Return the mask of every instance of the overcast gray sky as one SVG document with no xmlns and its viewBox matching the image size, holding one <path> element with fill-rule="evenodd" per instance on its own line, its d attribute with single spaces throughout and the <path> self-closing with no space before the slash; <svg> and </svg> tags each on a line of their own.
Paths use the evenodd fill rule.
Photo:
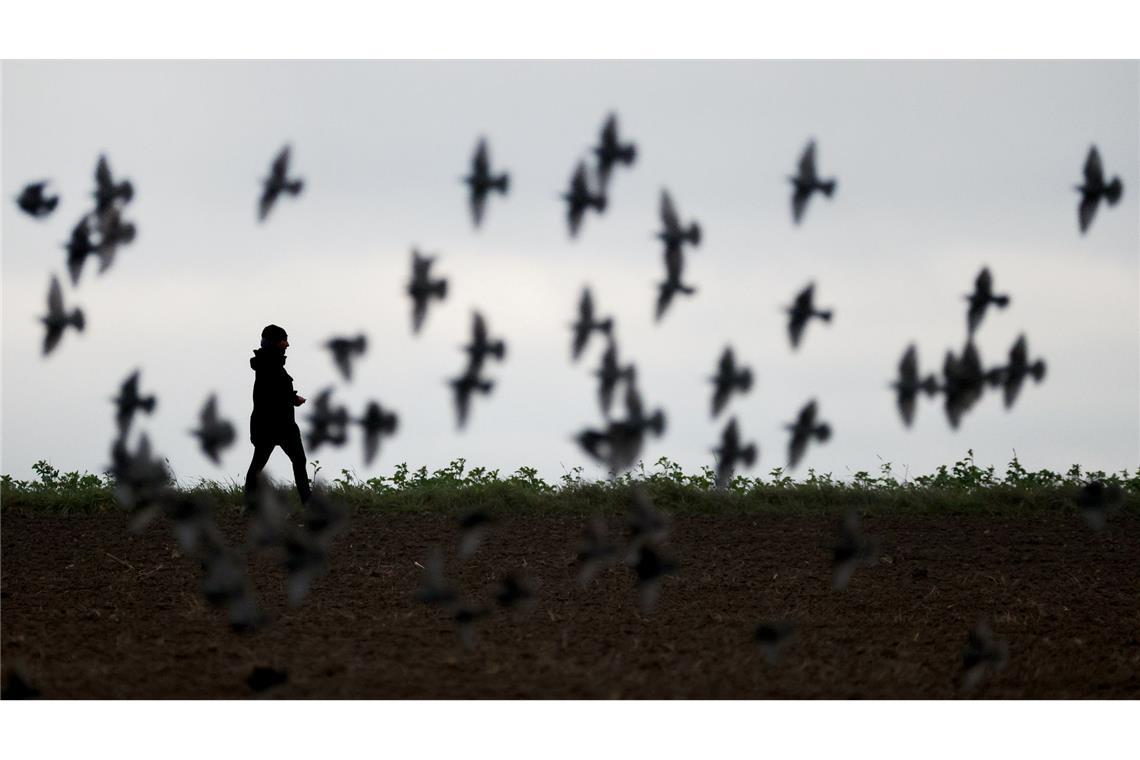
<svg viewBox="0 0 1140 760">
<path fill-rule="evenodd" d="M 348 467 L 364 478 L 400 463 L 438 467 L 457 457 L 507 473 L 527 464 L 551 480 L 577 464 L 602 477 L 571 440 L 576 431 L 601 422 L 592 372 L 600 360 L 600 342 L 572 365 L 568 329 L 583 284 L 591 285 L 599 311 L 615 315 L 622 358 L 636 362 L 645 401 L 668 412 L 668 433 L 645 446 L 647 464 L 664 455 L 693 471 L 707 463 L 729 416 L 762 448 L 753 476 L 787 463 L 786 423 L 813 397 L 835 433 L 828 443 L 810 448 L 797 476 L 811 467 L 843 477 L 886 461 L 914 475 L 954 461 L 972 447 L 980 463 L 1005 465 L 1014 449 L 1027 467 L 1135 468 L 1140 462 L 1140 156 L 1140 72 L 1132 62 L 8 62 L 2 72 L 3 304 L 2 471 L 25 478 L 38 458 L 64 469 L 102 470 L 114 432 L 111 396 L 135 367 L 160 406 L 142 425 L 181 479 L 242 477 L 248 464 L 252 374 L 247 361 L 265 323 L 280 323 L 290 334 L 288 369 L 303 396 L 330 385 L 355 414 L 372 398 L 398 411 L 401 428 L 366 469 L 356 430 L 347 448 L 310 451 L 328 476 Z M 1010 412 L 991 391 L 952 431 L 938 402 L 921 399 L 914 428 L 904 428 L 888 387 L 905 346 L 915 341 L 924 373 L 965 341 L 965 294 L 984 265 L 1012 306 L 988 314 L 976 340 L 986 365 L 1000 363 L 1020 332 L 1049 366 L 1045 383 L 1027 386 Z M 99 152 L 137 189 L 127 213 L 140 232 L 101 278 L 90 262 L 78 289 L 67 283 L 62 242 L 89 202 Z M 634 168 L 616 171 L 605 216 L 588 215 L 578 240 L 568 239 L 560 194 L 611 109 L 639 150 Z M 655 286 L 663 274 L 656 203 L 667 186 L 683 217 L 700 220 L 705 240 L 687 257 L 686 274 L 699 293 L 677 299 L 660 325 L 652 321 Z M 490 367 L 495 393 L 475 399 L 467 429 L 457 433 L 447 379 L 461 371 L 473 308 L 508 342 L 508 360 Z M 1087 237 L 1077 234 L 1075 185 L 1090 143 L 1125 185 L 1124 202 L 1099 213 Z M 479 135 L 488 136 L 493 164 L 512 173 L 510 195 L 492 198 L 482 230 L 472 230 L 461 178 Z M 447 301 L 433 305 L 420 336 L 412 337 L 406 285 L 412 244 L 439 255 L 436 271 L 450 280 Z M 788 176 L 809 137 L 817 140 L 820 172 L 839 179 L 834 199 L 813 198 L 801 228 L 790 222 Z M 288 141 L 306 190 L 298 199 L 283 198 L 263 227 L 254 218 L 260 182 L 277 150 Z M 89 326 L 41 359 L 46 291 L 53 272 L 65 283 L 65 302 L 83 307 Z M 757 375 L 753 390 L 711 421 L 708 378 L 725 344 Z M 188 432 L 211 391 L 240 434 L 219 468 L 202 456 Z M 789 349 L 783 306 L 814 280 L 818 304 L 835 308 L 833 324 L 811 323 L 798 353 Z M 371 345 L 350 386 L 340 383 L 322 341 L 363 331 Z M 47 177 L 63 197 L 55 214 L 42 222 L 23 215 L 11 200 L 25 183 Z M 288 459 L 277 451 L 268 470 L 287 479 Z"/>
</svg>

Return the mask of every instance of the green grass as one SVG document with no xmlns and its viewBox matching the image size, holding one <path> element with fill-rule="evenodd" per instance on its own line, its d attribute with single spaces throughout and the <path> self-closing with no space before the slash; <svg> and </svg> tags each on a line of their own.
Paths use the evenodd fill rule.
<svg viewBox="0 0 1140 760">
<path fill-rule="evenodd" d="M 619 513 L 628 506 L 628 489 L 635 484 L 646 486 L 658 507 L 677 513 L 772 512 L 829 512 L 854 507 L 866 512 L 929 514 L 981 513 L 1010 515 L 1049 512 L 1077 512 L 1074 497 L 1078 487 L 1092 478 L 1117 483 L 1124 489 L 1124 510 L 1140 515 L 1140 469 L 1110 474 L 1073 465 L 1067 472 L 1027 471 L 1014 456 L 1003 474 L 974 465 L 973 452 L 951 466 L 941 466 L 932 474 L 898 480 L 890 463 L 884 463 L 876 475 L 861 470 L 845 481 L 809 469 L 805 478 L 797 481 L 776 467 L 766 477 L 750 478 L 737 475 L 728 489 L 715 489 L 711 467 L 690 475 L 663 456 L 648 470 L 642 465 L 614 480 L 592 481 L 582 477 L 582 468 L 575 468 L 553 484 L 540 479 L 535 468 L 521 467 L 508 476 L 480 467 L 468 469 L 463 458 L 430 473 L 425 466 L 413 471 L 405 464 L 398 464 L 391 475 L 362 480 L 346 469 L 330 481 L 320 475 L 320 461 L 311 461 L 317 486 L 356 510 L 395 513 L 436 512 L 450 514 L 479 508 L 492 513 Z M 106 475 L 62 473 L 43 460 L 32 467 L 40 479 L 27 482 L 4 475 L 0 484 L 0 509 L 6 512 L 47 513 L 97 513 L 118 510 L 113 479 Z M 242 485 L 232 479 L 226 482 L 202 480 L 194 484 L 171 483 L 179 490 L 208 497 L 222 513 L 242 509 Z M 291 482 L 276 485 L 286 498 L 297 501 Z"/>
</svg>

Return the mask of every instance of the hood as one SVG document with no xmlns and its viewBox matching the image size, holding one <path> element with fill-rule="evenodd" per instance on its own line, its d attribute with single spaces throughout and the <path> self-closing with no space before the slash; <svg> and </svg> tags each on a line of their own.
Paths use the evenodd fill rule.
<svg viewBox="0 0 1140 760">
<path fill-rule="evenodd" d="M 249 361 L 251 369 L 255 371 L 262 369 L 271 369 L 284 366 L 286 358 L 284 352 L 276 349 L 264 348 L 260 348 L 253 351 L 254 355 Z"/>
</svg>

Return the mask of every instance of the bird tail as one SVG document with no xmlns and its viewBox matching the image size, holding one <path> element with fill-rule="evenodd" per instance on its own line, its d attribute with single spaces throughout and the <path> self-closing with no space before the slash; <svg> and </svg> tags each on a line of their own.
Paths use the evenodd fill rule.
<svg viewBox="0 0 1140 760">
<path fill-rule="evenodd" d="M 613 318 L 608 318 L 595 324 L 595 329 L 606 334 L 608 336 L 612 336 L 613 322 Z"/>
<path fill-rule="evenodd" d="M 285 183 L 284 188 L 286 191 L 293 195 L 298 195 L 303 190 L 304 182 L 303 180 L 297 180 Z"/>
<path fill-rule="evenodd" d="M 488 352 L 493 355 L 499 360 L 502 361 L 505 356 L 505 342 L 500 340 L 490 346 Z"/>
<path fill-rule="evenodd" d="M 660 437 L 664 433 L 666 422 L 663 411 L 659 410 L 648 419 L 647 428 L 653 431 L 656 436 Z"/>
<path fill-rule="evenodd" d="M 1044 360 L 1039 360 L 1029 367 L 1029 374 L 1032 375 L 1035 381 L 1039 382 L 1045 377 L 1046 367 Z"/>
<path fill-rule="evenodd" d="M 57 207 L 59 200 L 59 196 L 47 199 L 44 203 L 44 207 L 48 213 L 52 212 Z"/>
<path fill-rule="evenodd" d="M 1111 183 L 1105 187 L 1105 197 L 1110 205 L 1115 205 L 1120 199 L 1122 195 L 1122 184 L 1119 177 L 1115 177 Z"/>
<path fill-rule="evenodd" d="M 992 302 L 1000 308 L 1004 308 L 1009 305 L 1010 300 L 1009 296 L 1002 295 L 1000 296 L 992 296 Z"/>
<path fill-rule="evenodd" d="M 825 196 L 829 198 L 833 195 L 837 184 L 835 180 L 832 180 L 824 182 L 820 182 L 819 187 Z"/>
<path fill-rule="evenodd" d="M 607 205 L 607 198 L 605 194 L 599 194 L 591 200 L 592 205 L 596 208 L 598 212 L 605 212 Z"/>
<path fill-rule="evenodd" d="M 617 159 L 627 165 L 632 165 L 636 159 L 636 147 L 634 144 L 630 144 L 618 150 Z"/>
<path fill-rule="evenodd" d="M 699 246 L 701 239 L 701 229 L 698 223 L 695 222 L 690 225 L 687 235 L 692 245 Z"/>
<path fill-rule="evenodd" d="M 745 368 L 736 376 L 736 387 L 742 392 L 746 392 L 750 390 L 753 381 L 753 377 L 750 369 Z"/>
<path fill-rule="evenodd" d="M 831 322 L 833 310 L 817 311 L 815 315 L 827 322 Z"/>
<path fill-rule="evenodd" d="M 491 186 L 502 194 L 505 195 L 509 192 L 509 175 L 505 173 L 494 179 Z"/>
<path fill-rule="evenodd" d="M 447 280 L 441 280 L 431 284 L 430 288 L 431 292 L 435 294 L 440 298 L 445 298 L 447 293 Z"/>
<path fill-rule="evenodd" d="M 117 189 L 117 195 L 119 195 L 123 203 L 129 203 L 133 198 L 133 185 L 128 181 L 124 181 Z"/>
<path fill-rule="evenodd" d="M 156 404 L 156 398 L 152 396 L 140 401 L 138 405 L 141 409 L 145 410 L 148 414 L 153 412 Z"/>
<path fill-rule="evenodd" d="M 751 467 L 754 465 L 758 454 L 758 450 L 756 444 L 750 444 L 742 450 L 741 458 L 746 467 Z"/>
<path fill-rule="evenodd" d="M 822 423 L 815 428 L 814 433 L 816 437 L 820 442 L 824 442 L 828 441 L 831 435 L 831 429 L 829 425 L 825 423 Z"/>
<path fill-rule="evenodd" d="M 83 331 L 85 326 L 85 318 L 82 310 L 77 308 L 72 313 L 69 319 L 70 323 L 79 331 Z"/>
<path fill-rule="evenodd" d="M 921 383 L 919 388 L 929 396 L 933 396 L 938 390 L 938 386 L 936 377 L 933 374 L 926 377 Z"/>
<path fill-rule="evenodd" d="M 482 394 L 489 394 L 494 386 L 494 380 L 476 380 L 476 387 Z"/>
</svg>

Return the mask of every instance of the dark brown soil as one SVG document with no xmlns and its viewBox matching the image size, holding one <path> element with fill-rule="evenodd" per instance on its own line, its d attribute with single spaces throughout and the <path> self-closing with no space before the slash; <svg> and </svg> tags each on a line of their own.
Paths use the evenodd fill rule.
<svg viewBox="0 0 1140 760">
<path fill-rule="evenodd" d="M 1009 662 L 967 696 L 991 698 L 1116 698 L 1140 696 L 1140 521 L 1125 515 L 1097 534 L 1074 517 L 868 517 L 863 529 L 880 542 L 879 565 L 858 570 L 846 591 L 832 592 L 829 549 L 838 523 L 834 517 L 809 515 L 677 516 L 667 549 L 684 566 L 667 580 L 653 614 L 639 612 L 631 570 L 614 567 L 584 589 L 577 584 L 574 555 L 583 517 L 529 516 L 499 520 L 475 556 L 463 564 L 449 556 L 448 571 L 473 602 L 491 602 L 497 582 L 508 570 L 528 576 L 539 589 L 540 604 L 524 618 L 497 609 L 478 626 L 478 645 L 469 651 L 461 645 L 447 613 L 412 600 L 430 544 L 456 547 L 455 520 L 440 515 L 358 515 L 336 542 L 331 567 L 300 608 L 288 609 L 274 554 L 258 555 L 250 572 L 274 623 L 260 633 L 238 634 L 198 595 L 199 570 L 178 553 L 167 525 L 157 524 L 133 536 L 120 516 L 5 516 L 2 525 L 2 654 L 5 673 L 17 672 L 48 698 L 247 698 L 255 695 L 245 681 L 256 665 L 287 671 L 288 681 L 264 694 L 280 698 L 945 698 L 961 696 L 962 651 L 968 631 L 983 617 L 1009 645 Z M 752 638 L 761 620 L 791 620 L 799 633 L 777 664 L 768 665 Z M 239 518 L 222 524 L 230 536 L 243 534 Z"/>
</svg>

